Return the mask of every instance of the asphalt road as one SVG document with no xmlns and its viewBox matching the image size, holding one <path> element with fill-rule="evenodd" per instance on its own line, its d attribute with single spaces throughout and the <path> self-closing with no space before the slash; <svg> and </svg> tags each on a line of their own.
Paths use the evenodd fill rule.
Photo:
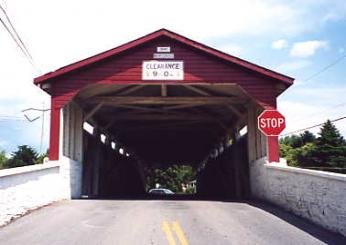
<svg viewBox="0 0 346 245">
<path fill-rule="evenodd" d="M 0 245 L 21 245 L 25 244 L 32 245 L 40 244 L 55 245 L 68 245 L 72 244 L 91 245 L 105 244 L 120 245 L 144 245 L 156 244 L 181 245 L 194 244 L 198 245 L 265 244 L 283 245 L 288 244 L 346 244 L 344 237 L 329 232 L 305 221 L 271 206 L 255 203 L 205 201 L 144 200 L 132 201 L 118 200 L 75 200 L 60 202 L 33 212 L 0 229 Z"/>
</svg>

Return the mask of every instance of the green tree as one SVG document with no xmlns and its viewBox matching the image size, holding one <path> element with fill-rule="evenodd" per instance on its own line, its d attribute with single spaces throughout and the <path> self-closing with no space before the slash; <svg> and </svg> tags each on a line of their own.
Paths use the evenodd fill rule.
<svg viewBox="0 0 346 245">
<path fill-rule="evenodd" d="M 307 144 L 308 143 L 312 143 L 316 142 L 316 138 L 314 134 L 307 130 L 306 130 L 301 134 L 300 135 L 301 141 L 303 145 Z"/>
<path fill-rule="evenodd" d="M 286 145 L 287 145 L 293 148 L 297 148 L 302 146 L 303 144 L 302 138 L 300 136 L 296 135 L 291 135 L 293 136 L 287 136 L 281 139 L 280 138 L 280 143 Z"/>
<path fill-rule="evenodd" d="M 182 165 L 173 165 L 165 169 L 160 169 L 160 168 L 152 170 L 148 177 L 148 180 L 149 188 L 155 188 L 155 185 L 159 183 L 162 188 L 166 188 L 178 193 L 183 191 L 182 190 L 182 184 L 186 184 L 185 185 L 191 181 L 196 179 L 196 173 L 194 169 L 190 166 Z"/>
<path fill-rule="evenodd" d="M 316 167 L 316 159 L 315 152 L 317 151 L 316 146 L 314 143 L 308 143 L 299 148 L 294 149 L 294 150 L 295 151 L 291 152 L 290 166 L 310 167 Z"/>
<path fill-rule="evenodd" d="M 321 145 L 327 145 L 337 147 L 344 146 L 346 145 L 346 141 L 345 140 L 341 135 L 338 129 L 332 123 L 330 120 L 327 120 L 327 122 L 323 124 L 319 133 L 320 137 L 317 140 L 317 145 L 323 146 Z"/>
<path fill-rule="evenodd" d="M 4 150 L 0 150 L 0 169 L 5 168 L 6 160 L 7 162 L 6 152 Z"/>
<path fill-rule="evenodd" d="M 320 136 L 317 139 L 316 145 L 316 149 L 313 153 L 314 160 L 317 166 L 338 167 L 346 167 L 346 141 L 341 135 L 338 129 L 332 123 L 329 119 L 327 122 L 323 124 L 319 133 Z"/>
<path fill-rule="evenodd" d="M 11 154 L 11 158 L 6 162 L 5 166 L 9 168 L 18 167 L 23 166 L 36 164 L 38 155 L 36 151 L 34 149 L 27 145 L 22 145 L 17 147 L 19 149 Z"/>
<path fill-rule="evenodd" d="M 35 164 L 42 164 L 44 160 L 44 158 L 49 156 L 49 150 L 48 148 L 46 152 L 39 155 L 38 156 L 35 162 L 37 163 Z"/>
<path fill-rule="evenodd" d="M 329 119 L 327 122 L 322 125 L 317 139 L 313 134 L 308 131 L 306 131 L 298 136 L 286 137 L 280 140 L 280 152 L 282 157 L 286 158 L 290 166 L 313 167 L 346 167 L 346 144 L 345 140 L 341 135 L 337 128 L 336 128 Z M 300 141 L 302 145 L 298 147 Z"/>
</svg>

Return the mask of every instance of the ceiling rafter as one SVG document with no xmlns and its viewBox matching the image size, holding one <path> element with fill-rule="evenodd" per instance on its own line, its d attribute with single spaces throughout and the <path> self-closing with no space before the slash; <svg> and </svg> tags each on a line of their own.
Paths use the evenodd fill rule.
<svg viewBox="0 0 346 245">
<path fill-rule="evenodd" d="M 106 104 L 113 104 L 115 105 L 122 104 L 147 105 L 145 104 L 158 105 L 170 105 L 193 104 L 203 104 L 207 105 L 214 104 L 223 104 L 238 103 L 242 104 L 247 102 L 247 99 L 240 98 L 218 97 L 141 97 L 137 96 L 133 97 L 129 96 L 124 97 L 118 96 L 99 96 L 88 100 L 88 102 L 98 103 L 102 102 Z"/>
<path fill-rule="evenodd" d="M 228 104 L 229 105 L 225 105 L 226 107 L 227 108 L 231 111 L 236 115 L 238 116 L 236 117 L 242 117 L 243 115 L 239 110 L 232 105 Z"/>
<path fill-rule="evenodd" d="M 161 84 L 161 96 L 163 97 L 167 97 L 168 93 L 168 89 L 167 85 L 163 84 Z"/>
<path fill-rule="evenodd" d="M 122 96 L 130 94 L 139 90 L 143 89 L 146 85 L 135 85 L 132 87 L 128 88 L 123 91 L 116 93 L 117 96 Z"/>
<path fill-rule="evenodd" d="M 208 96 L 212 96 L 213 95 L 209 93 L 207 92 L 206 92 L 200 88 L 190 85 L 184 85 L 182 86 L 189 90 L 194 92 L 200 95 Z"/>
<path fill-rule="evenodd" d="M 84 116 L 83 120 L 86 121 L 92 117 L 97 111 L 101 109 L 101 108 L 104 104 L 105 103 L 101 102 L 99 103 L 90 111 Z"/>
</svg>

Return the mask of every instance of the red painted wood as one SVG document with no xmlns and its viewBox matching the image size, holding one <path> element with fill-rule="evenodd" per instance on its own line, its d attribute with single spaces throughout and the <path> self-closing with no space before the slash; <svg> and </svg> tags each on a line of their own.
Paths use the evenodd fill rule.
<svg viewBox="0 0 346 245">
<path fill-rule="evenodd" d="M 179 83 L 237 83 L 252 97 L 262 106 L 270 106 L 276 98 L 277 93 L 274 86 L 279 82 L 247 69 L 237 64 L 231 63 L 217 57 L 193 49 L 185 44 L 165 38 L 161 38 L 160 40 L 156 40 L 131 50 L 124 54 L 117 56 L 111 57 L 99 63 L 90 66 L 86 69 L 79 70 L 65 75 L 57 79 L 52 85 L 54 88 L 54 93 L 52 93 L 60 107 L 64 106 L 79 90 L 88 85 L 93 84 L 105 84 L 150 83 L 159 83 L 162 81 L 142 81 L 142 69 L 141 67 L 143 60 L 152 60 L 152 56 L 155 51 L 157 46 L 171 46 L 172 51 L 175 55 L 175 60 L 183 60 L 185 76 L 183 81 L 167 81 L 168 84 L 172 82 Z"/>
<path fill-rule="evenodd" d="M 66 104 L 82 89 L 87 85 L 96 84 L 129 84 L 162 83 L 162 81 L 142 81 L 142 64 L 143 60 L 153 60 L 153 55 L 156 51 L 156 46 L 171 46 L 171 51 L 175 56 L 174 60 L 184 60 L 184 81 L 164 81 L 168 83 L 233 83 L 237 84 L 251 97 L 261 106 L 266 109 L 276 109 L 276 98 L 279 93 L 276 88 L 277 83 L 283 83 L 287 87 L 292 84 L 293 79 L 240 59 L 226 54 L 168 31 L 164 30 L 160 30 L 144 37 L 87 59 L 62 68 L 54 72 L 35 78 L 34 82 L 37 84 L 45 82 L 51 82 L 52 108 L 51 130 L 50 145 L 50 160 L 58 160 L 59 154 L 60 109 Z M 279 156 L 278 149 L 278 142 L 273 139 L 268 139 L 268 157 L 272 160 L 277 160 Z"/>
<path fill-rule="evenodd" d="M 269 136 L 267 137 L 268 151 L 268 161 L 271 162 L 279 162 L 280 160 L 279 145 L 278 140 L 278 136 Z"/>
<path fill-rule="evenodd" d="M 50 138 L 49 155 L 49 159 L 52 160 L 58 160 L 59 158 L 59 149 L 60 129 L 60 107 L 57 103 L 56 101 L 52 96 L 51 103 L 51 112 L 50 131 Z"/>
<path fill-rule="evenodd" d="M 271 162 L 279 162 L 280 160 L 280 152 L 279 145 L 278 136 L 267 136 L 267 153 L 268 161 Z M 268 105 L 262 107 L 266 110 L 276 110 L 277 107 L 276 102 L 276 98 Z"/>
<path fill-rule="evenodd" d="M 279 80 L 289 85 L 293 84 L 293 79 L 287 76 L 278 73 L 257 65 L 241 59 L 222 52 L 187 38 L 180 35 L 164 29 L 162 29 L 157 31 L 113 49 L 107 51 L 70 65 L 64 67 L 55 71 L 36 78 L 34 79 L 34 83 L 38 84 L 48 80 L 48 79 L 55 78 L 64 74 L 96 63 L 107 58 L 124 53 L 134 48 L 161 37 L 166 37 L 172 40 L 177 41 L 184 44 L 189 46 L 194 49 L 205 53 L 229 62 L 236 64 L 245 68 L 259 73 L 270 78 Z"/>
</svg>

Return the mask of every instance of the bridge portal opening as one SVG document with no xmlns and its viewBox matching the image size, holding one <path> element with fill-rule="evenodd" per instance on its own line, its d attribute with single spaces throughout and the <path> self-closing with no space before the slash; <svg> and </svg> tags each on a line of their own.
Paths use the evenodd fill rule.
<svg viewBox="0 0 346 245">
<path fill-rule="evenodd" d="M 84 112 L 84 122 L 83 143 L 83 177 L 82 194 L 89 196 L 108 197 L 126 196 L 131 197 L 146 195 L 149 189 L 171 186 L 167 182 L 174 180 L 173 173 L 184 166 L 189 167 L 194 176 L 192 179 L 176 180 L 176 186 L 175 192 L 193 194 L 199 197 L 210 198 L 240 198 L 245 197 L 249 194 L 248 175 L 248 168 L 246 135 L 241 136 L 240 131 L 247 123 L 247 105 L 251 99 L 238 87 L 232 84 L 215 85 L 177 84 L 160 84 L 102 85 L 94 86 L 81 90 L 74 99 Z M 158 172 L 172 176 L 167 179 L 162 178 L 159 182 Z M 71 112 L 73 105 L 69 104 L 64 110 L 66 115 Z M 64 140 L 70 137 L 64 135 Z M 185 178 L 177 175 L 176 178 Z"/>
</svg>

